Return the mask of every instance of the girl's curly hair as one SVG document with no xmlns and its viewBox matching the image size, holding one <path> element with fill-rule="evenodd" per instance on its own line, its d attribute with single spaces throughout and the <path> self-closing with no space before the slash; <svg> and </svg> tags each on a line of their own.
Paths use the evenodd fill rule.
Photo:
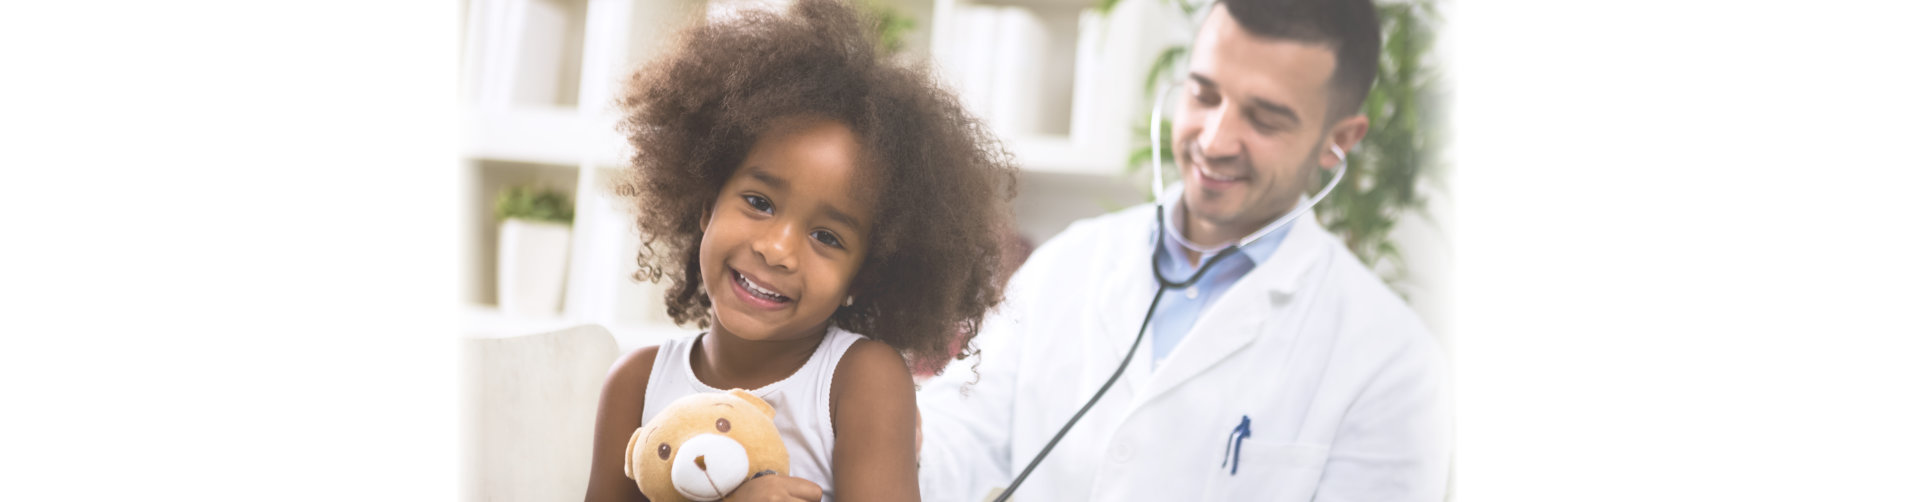
<svg viewBox="0 0 1920 502">
<path fill-rule="evenodd" d="M 622 181 L 622 191 L 633 205 L 643 241 L 636 278 L 647 281 L 669 280 L 666 309 L 675 322 L 708 328 L 711 304 L 699 276 L 700 219 L 759 136 L 780 118 L 815 115 L 844 123 L 857 135 L 862 151 L 862 186 L 874 188 L 873 246 L 852 283 L 855 302 L 834 312 L 831 321 L 844 329 L 886 342 L 918 367 L 969 356 L 983 315 L 1001 300 L 999 233 L 1007 224 L 1015 176 L 1012 158 L 988 130 L 921 69 L 890 62 L 877 51 L 872 23 L 838 0 L 797 0 L 785 12 L 747 11 L 700 19 L 680 33 L 668 52 L 639 70 L 624 86 L 621 129 L 634 149 L 631 167 Z"/>
</svg>

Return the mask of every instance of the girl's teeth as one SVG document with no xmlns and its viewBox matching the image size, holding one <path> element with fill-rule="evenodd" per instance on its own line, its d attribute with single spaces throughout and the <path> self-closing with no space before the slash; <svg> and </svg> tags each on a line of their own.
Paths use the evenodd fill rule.
<svg viewBox="0 0 1920 502">
<path fill-rule="evenodd" d="M 785 300 L 785 297 L 760 287 L 747 278 L 742 274 L 736 273 L 741 281 L 747 288 L 751 292 L 759 296 L 770 299 L 779 300 Z"/>
</svg>

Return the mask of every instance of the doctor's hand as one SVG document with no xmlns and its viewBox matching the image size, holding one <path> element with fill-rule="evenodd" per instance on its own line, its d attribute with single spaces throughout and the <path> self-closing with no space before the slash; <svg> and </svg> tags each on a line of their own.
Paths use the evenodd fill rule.
<svg viewBox="0 0 1920 502">
<path fill-rule="evenodd" d="M 770 474 L 751 478 L 723 500 L 734 502 L 819 502 L 823 496 L 822 489 L 813 482 L 800 478 L 779 474 Z"/>
</svg>

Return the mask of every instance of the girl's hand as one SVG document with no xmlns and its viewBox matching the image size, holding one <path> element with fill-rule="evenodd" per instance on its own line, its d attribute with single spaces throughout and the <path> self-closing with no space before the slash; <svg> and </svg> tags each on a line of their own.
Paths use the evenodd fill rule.
<svg viewBox="0 0 1920 502">
<path fill-rule="evenodd" d="M 771 474 L 752 478 L 740 486 L 724 500 L 736 502 L 819 502 L 823 496 L 822 489 L 814 483 L 805 479 L 778 474 Z"/>
</svg>

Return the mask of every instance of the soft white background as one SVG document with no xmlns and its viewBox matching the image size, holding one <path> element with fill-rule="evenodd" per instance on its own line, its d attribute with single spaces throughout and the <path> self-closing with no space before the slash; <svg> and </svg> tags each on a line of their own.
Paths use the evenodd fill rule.
<svg viewBox="0 0 1920 502">
<path fill-rule="evenodd" d="M 1456 500 L 1912 500 L 1920 496 L 1920 265 L 1915 56 L 1911 24 L 1920 9 L 1906 2 L 1460 1 L 1452 10 L 1450 71 L 1456 75 L 1454 350 L 1459 411 Z M 0 500 L 434 500 L 454 497 L 456 460 L 453 372 L 456 288 L 454 101 L 459 16 L 456 2 L 7 2 L 0 13 L 0 435 Z"/>
</svg>

